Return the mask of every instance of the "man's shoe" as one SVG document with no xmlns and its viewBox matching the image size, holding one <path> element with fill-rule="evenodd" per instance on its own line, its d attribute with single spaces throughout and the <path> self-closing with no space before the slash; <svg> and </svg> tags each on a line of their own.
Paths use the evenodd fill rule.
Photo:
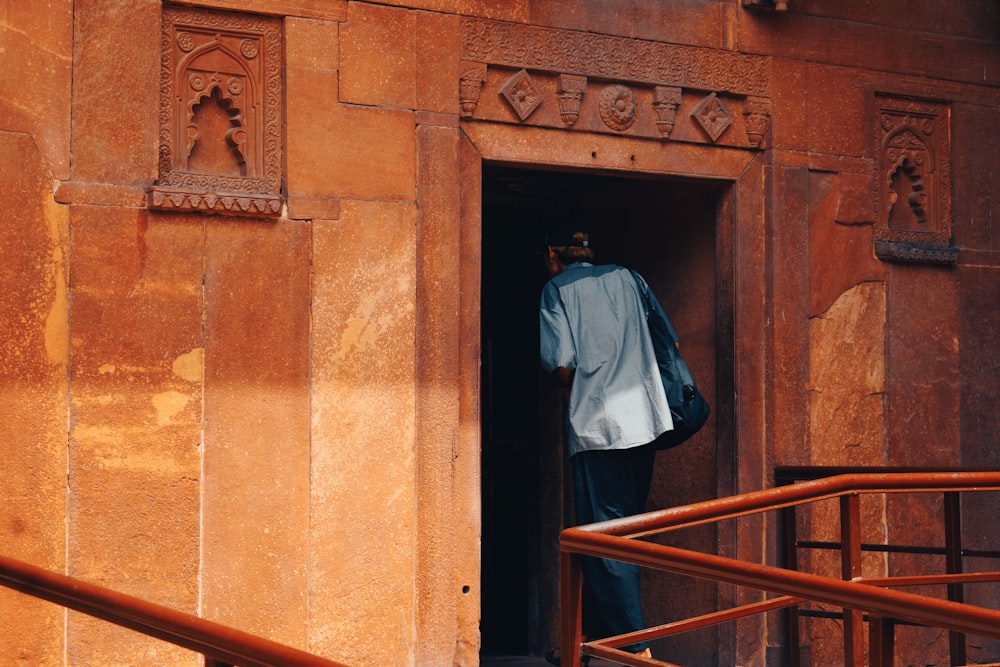
<svg viewBox="0 0 1000 667">
<path fill-rule="evenodd" d="M 559 666 L 561 665 L 560 650 L 558 646 L 546 652 L 545 657 L 546 661 L 553 665 Z M 588 665 L 590 660 L 590 656 L 581 656 L 581 665 Z"/>
</svg>

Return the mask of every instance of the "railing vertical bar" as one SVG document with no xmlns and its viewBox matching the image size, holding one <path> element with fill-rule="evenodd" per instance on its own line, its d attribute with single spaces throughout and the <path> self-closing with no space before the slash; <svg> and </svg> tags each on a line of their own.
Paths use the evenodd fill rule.
<svg viewBox="0 0 1000 667">
<path fill-rule="evenodd" d="M 861 557 L 860 496 L 856 493 L 850 493 L 840 497 L 842 575 L 843 579 L 850 580 L 860 577 L 862 572 Z M 863 666 L 865 651 L 863 629 L 863 615 L 861 611 L 844 608 L 844 639 L 845 663 L 859 667 Z"/>
<path fill-rule="evenodd" d="M 869 667 L 893 667 L 894 661 L 894 636 L 895 624 L 892 619 L 871 615 L 869 619 Z M 854 663 L 858 665 L 863 665 L 863 663 Z"/>
<path fill-rule="evenodd" d="M 582 556 L 566 551 L 560 551 L 560 579 L 561 633 L 560 646 L 561 664 L 567 667 L 581 667 L 582 621 Z"/>
<path fill-rule="evenodd" d="M 962 554 L 962 530 L 960 494 L 956 492 L 944 492 L 944 508 L 946 573 L 951 574 L 959 574 L 963 573 Z M 967 664 L 965 635 L 954 631 L 949 631 L 950 664 L 955 667 Z M 947 589 L 948 600 L 958 602 L 964 602 L 964 587 L 960 584 L 948 584 Z"/>
<path fill-rule="evenodd" d="M 796 511 L 795 505 L 781 509 L 779 513 L 784 545 L 784 555 L 785 567 L 791 570 L 798 570 Z M 794 605 L 785 610 L 786 632 L 786 642 L 789 667 L 799 667 L 801 663 L 799 628 L 799 618 L 798 605 Z"/>
</svg>

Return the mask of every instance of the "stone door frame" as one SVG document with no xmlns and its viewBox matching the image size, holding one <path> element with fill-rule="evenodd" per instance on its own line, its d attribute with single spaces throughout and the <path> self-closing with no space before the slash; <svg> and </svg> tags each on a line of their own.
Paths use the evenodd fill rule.
<svg viewBox="0 0 1000 667">
<path fill-rule="evenodd" d="M 620 175 L 669 176 L 709 180 L 725 185 L 717 217 L 717 305 L 718 347 L 716 365 L 719 370 L 716 413 L 717 425 L 719 497 L 766 487 L 770 477 L 765 426 L 765 356 L 767 348 L 767 265 L 765 251 L 765 182 L 769 172 L 759 151 L 698 144 L 665 143 L 620 136 L 557 133 L 541 128 L 485 123 L 463 123 L 459 150 L 459 231 L 462 256 L 459 327 L 468 336 L 463 344 L 459 386 L 476 391 L 478 407 L 479 379 L 479 313 L 482 163 L 610 172 Z M 753 517 L 734 527 L 720 526 L 719 551 L 747 560 L 763 562 L 766 546 L 761 537 L 763 530 Z M 757 640 L 743 647 L 734 628 L 720 639 L 720 661 L 730 665 L 759 647 Z M 720 589 L 720 609 L 748 601 L 744 593 L 723 585 Z M 740 625 L 739 637 L 764 637 L 764 619 L 748 619 L 746 623 L 760 623 L 760 627 Z M 478 497 L 467 499 L 466 508 L 479 512 Z"/>
</svg>

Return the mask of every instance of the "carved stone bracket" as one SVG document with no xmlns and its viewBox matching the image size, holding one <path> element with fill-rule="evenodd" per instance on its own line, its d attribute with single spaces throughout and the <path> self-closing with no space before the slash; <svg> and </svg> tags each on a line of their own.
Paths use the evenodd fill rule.
<svg viewBox="0 0 1000 667">
<path fill-rule="evenodd" d="M 147 204 L 150 208 L 241 215 L 274 217 L 281 214 L 283 200 L 281 194 L 281 25 L 278 19 L 189 8 L 164 7 L 161 34 L 160 146 L 157 181 L 149 188 Z"/>
<path fill-rule="evenodd" d="M 876 94 L 875 142 L 878 158 L 878 176 L 876 190 L 876 210 L 875 245 L 877 257 L 891 261 L 949 263 L 957 262 L 957 250 L 951 247 L 950 109 L 946 103 L 912 99 Z"/>
<path fill-rule="evenodd" d="M 656 86 L 654 90 L 654 96 L 653 105 L 656 116 L 656 125 L 663 139 L 669 138 L 675 125 L 676 111 L 682 100 L 682 89 L 678 87 Z"/>
<path fill-rule="evenodd" d="M 754 147 L 759 147 L 770 124 L 770 102 L 767 98 L 747 97 L 745 103 L 744 118 L 745 130 L 749 144 Z"/>
<path fill-rule="evenodd" d="M 482 87 L 486 78 L 486 65 L 483 63 L 463 61 L 462 66 L 459 87 L 459 100 L 462 117 L 471 118 L 474 114 L 480 98 Z"/>
<path fill-rule="evenodd" d="M 587 77 L 565 74 L 560 74 L 557 90 L 557 97 L 559 102 L 560 114 L 563 121 L 567 126 L 572 126 L 578 118 L 583 97 L 587 89 Z"/>
</svg>

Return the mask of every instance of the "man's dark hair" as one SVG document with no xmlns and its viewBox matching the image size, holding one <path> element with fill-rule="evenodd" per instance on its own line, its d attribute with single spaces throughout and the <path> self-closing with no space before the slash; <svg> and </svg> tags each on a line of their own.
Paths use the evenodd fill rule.
<svg viewBox="0 0 1000 667">
<path fill-rule="evenodd" d="M 586 232 L 579 231 L 574 232 L 564 239 L 559 240 L 566 244 L 550 245 L 560 262 L 566 265 L 583 261 L 592 261 L 594 256 L 593 251 L 589 244 L 589 234 Z"/>
</svg>

